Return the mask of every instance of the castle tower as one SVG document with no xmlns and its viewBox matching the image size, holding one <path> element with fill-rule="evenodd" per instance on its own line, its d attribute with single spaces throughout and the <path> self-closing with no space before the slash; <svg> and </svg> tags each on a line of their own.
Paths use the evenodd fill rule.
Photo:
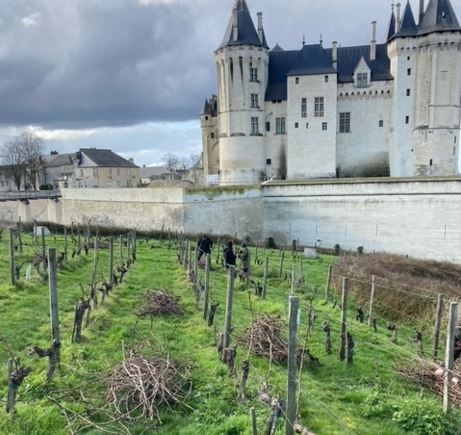
<svg viewBox="0 0 461 435">
<path fill-rule="evenodd" d="M 203 150 L 203 159 L 204 177 L 207 185 L 210 176 L 215 175 L 217 176 L 219 172 L 219 137 L 218 128 L 217 105 L 217 96 L 213 95 L 210 99 L 206 99 L 204 105 L 201 115 L 201 126 Z"/>
<path fill-rule="evenodd" d="M 256 30 L 247 5 L 246 0 L 237 0 L 234 5 L 231 18 L 222 43 L 215 53 L 218 86 L 219 178 L 221 185 L 250 184 L 264 180 L 266 167 L 265 134 L 264 101 L 268 78 L 268 48 L 262 24 L 262 14 L 258 14 L 258 26 Z"/>
<path fill-rule="evenodd" d="M 413 136 L 415 171 L 416 175 L 458 175 L 460 125 L 461 79 L 461 28 L 449 0 L 430 0 L 426 10 L 421 16 L 421 20 L 419 24 L 418 53 L 417 59 L 415 101 L 415 118 Z"/>
<path fill-rule="evenodd" d="M 394 140 L 390 150 L 391 176 L 440 175 L 458 175 L 460 121 L 461 81 L 461 29 L 449 0 L 431 0 L 424 11 L 424 1 L 420 1 L 419 22 L 417 26 L 409 1 L 402 17 L 396 16 L 396 32 L 390 36 L 388 43 L 388 51 L 391 62 L 391 72 L 394 77 L 394 105 L 393 110 Z"/>
</svg>

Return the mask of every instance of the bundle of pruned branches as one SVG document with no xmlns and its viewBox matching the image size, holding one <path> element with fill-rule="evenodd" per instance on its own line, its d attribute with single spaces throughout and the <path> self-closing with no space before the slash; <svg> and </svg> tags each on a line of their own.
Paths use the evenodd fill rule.
<svg viewBox="0 0 461 435">
<path fill-rule="evenodd" d="M 149 316 L 174 315 L 182 315 L 183 312 L 179 305 L 178 300 L 171 296 L 163 289 L 158 291 L 152 290 L 143 295 L 144 304 L 134 312 L 136 315 L 141 318 Z"/>
<path fill-rule="evenodd" d="M 187 378 L 188 370 L 178 366 L 170 361 L 160 358 L 147 358 L 131 354 L 129 358 L 125 360 L 119 365 L 113 368 L 107 379 L 108 391 L 108 403 L 115 408 L 117 414 L 126 419 L 131 419 L 140 416 L 147 419 L 160 421 L 159 410 L 163 407 L 170 408 L 171 404 L 182 404 L 188 393 L 187 387 L 191 385 Z"/>
<path fill-rule="evenodd" d="M 423 387 L 442 397 L 444 393 L 444 377 L 445 369 L 442 367 L 437 365 L 431 361 L 420 361 L 415 365 L 400 367 L 399 366 L 398 371 L 403 378 L 410 382 Z M 461 371 L 455 367 L 453 371 L 451 394 L 451 401 L 461 407 Z"/>
<path fill-rule="evenodd" d="M 264 315 L 254 321 L 250 327 L 245 332 L 240 341 L 243 343 L 252 354 L 266 358 L 277 363 L 286 363 L 288 359 L 288 342 L 283 338 L 288 336 L 287 324 L 278 317 L 272 317 L 268 315 Z M 298 349 L 298 365 L 302 361 L 304 369 L 315 365 L 320 365 L 319 361 L 307 350 Z"/>
</svg>

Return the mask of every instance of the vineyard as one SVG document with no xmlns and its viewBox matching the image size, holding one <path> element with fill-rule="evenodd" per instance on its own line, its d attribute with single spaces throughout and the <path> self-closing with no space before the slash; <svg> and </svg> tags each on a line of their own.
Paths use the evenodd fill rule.
<svg viewBox="0 0 461 435">
<path fill-rule="evenodd" d="M 209 435 L 270 434 L 301 433 L 330 434 L 461 434 L 461 394 L 457 364 L 448 372 L 455 381 L 449 391 L 450 413 L 443 413 L 445 343 L 447 339 L 450 303 L 458 301 L 456 278 L 452 280 L 450 293 L 442 295 L 444 286 L 419 288 L 420 283 L 405 284 L 357 272 L 349 257 L 323 256 L 307 259 L 299 250 L 251 247 L 251 270 L 247 276 L 237 267 L 234 275 L 222 266 L 223 240 L 216 242 L 211 256 L 196 262 L 196 241 L 167 231 L 147 237 L 130 231 L 112 236 L 100 234 L 97 228 L 54 228 L 49 235 L 19 226 L 13 230 L 3 229 L 0 241 L 0 404 L 0 434 L 205 434 Z M 296 401 L 286 396 L 289 368 Z M 296 422 L 289 418 L 293 402 Z M 300 306 L 294 315 L 293 300 Z"/>
</svg>

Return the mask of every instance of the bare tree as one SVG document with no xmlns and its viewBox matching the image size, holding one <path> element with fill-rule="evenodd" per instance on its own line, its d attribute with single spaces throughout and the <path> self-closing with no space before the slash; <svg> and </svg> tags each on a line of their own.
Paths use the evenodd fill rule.
<svg viewBox="0 0 461 435">
<path fill-rule="evenodd" d="M 168 171 L 170 173 L 171 179 L 174 179 L 176 173 L 180 167 L 180 159 L 175 155 L 171 153 L 167 153 L 163 158 L 163 162 L 165 167 Z"/>
<path fill-rule="evenodd" d="M 202 169 L 203 167 L 202 155 L 201 153 L 199 154 L 191 154 L 189 161 L 190 169 Z"/>
<path fill-rule="evenodd" d="M 25 172 L 24 163 L 20 143 L 17 141 L 11 141 L 4 145 L 1 151 L 1 157 L 4 164 L 8 166 L 7 171 L 8 177 L 12 179 L 17 188 L 18 191 L 21 190 L 22 179 Z"/>
<path fill-rule="evenodd" d="M 43 164 L 42 158 L 44 153 L 44 148 L 43 139 L 33 133 L 26 132 L 15 139 L 20 143 L 22 151 L 22 156 L 27 175 L 34 190 L 36 190 L 38 174 Z"/>
<path fill-rule="evenodd" d="M 3 147 L 0 154 L 4 164 L 8 166 L 8 173 L 19 191 L 21 188 L 22 180 L 24 176 L 24 184 L 27 185 L 26 176 L 35 191 L 36 190 L 38 174 L 42 164 L 42 158 L 44 151 L 43 139 L 31 132 L 27 132 L 15 137 L 11 142 L 6 143 Z"/>
</svg>

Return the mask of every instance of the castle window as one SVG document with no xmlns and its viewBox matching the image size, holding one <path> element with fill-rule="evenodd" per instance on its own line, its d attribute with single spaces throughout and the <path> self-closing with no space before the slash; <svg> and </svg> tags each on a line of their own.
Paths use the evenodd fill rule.
<svg viewBox="0 0 461 435">
<path fill-rule="evenodd" d="M 207 122 L 209 118 L 207 117 L 209 116 L 205 116 L 205 119 Z"/>
<path fill-rule="evenodd" d="M 324 97 L 315 97 L 314 106 L 314 113 L 315 117 L 323 117 L 324 115 Z"/>
<path fill-rule="evenodd" d="M 276 118 L 276 133 L 277 135 L 286 134 L 286 118 L 284 117 L 279 117 L 281 118 Z"/>
<path fill-rule="evenodd" d="M 383 120 L 379 120 L 378 126 L 381 128 L 384 127 L 384 121 Z"/>
<path fill-rule="evenodd" d="M 259 107 L 258 94 L 251 94 L 251 108 L 253 108 L 258 109 Z"/>
<path fill-rule="evenodd" d="M 407 60 L 410 61 L 410 56 L 407 56 Z"/>
<path fill-rule="evenodd" d="M 328 129 L 328 124 L 327 122 L 323 122 L 322 125 L 322 131 L 327 131 Z"/>
<path fill-rule="evenodd" d="M 330 76 L 326 75 L 324 77 L 324 82 L 327 83 L 329 82 L 329 77 Z"/>
<path fill-rule="evenodd" d="M 411 68 L 408 68 L 407 71 L 407 75 L 410 76 L 411 76 L 412 72 Z"/>
<path fill-rule="evenodd" d="M 364 88 L 368 87 L 368 73 L 357 73 L 357 88 Z"/>
<path fill-rule="evenodd" d="M 299 128 L 299 123 L 297 122 L 296 121 L 295 126 L 296 129 Z"/>
<path fill-rule="evenodd" d="M 295 80 L 295 84 L 299 84 L 299 77 L 296 77 Z"/>
<path fill-rule="evenodd" d="M 307 100 L 306 98 L 302 98 L 301 103 L 301 117 L 306 118 L 307 116 Z"/>
<path fill-rule="evenodd" d="M 409 97 L 411 95 L 411 91 L 412 90 L 408 89 L 406 91 L 406 96 Z"/>
<path fill-rule="evenodd" d="M 341 112 L 339 118 L 339 132 L 342 133 L 349 133 L 351 132 L 350 125 L 351 117 L 351 113 L 349 112 Z"/>
<path fill-rule="evenodd" d="M 270 122 L 266 122 L 266 132 L 270 132 Z"/>
<path fill-rule="evenodd" d="M 270 159 L 266 159 L 266 163 L 267 165 L 271 165 L 272 164 L 272 160 L 269 158 Z"/>
<path fill-rule="evenodd" d="M 309 123 L 306 123 L 306 129 L 310 128 L 309 127 Z"/>
<path fill-rule="evenodd" d="M 410 120 L 410 118 L 411 117 L 407 116 L 405 118 L 405 123 L 408 124 L 409 124 Z"/>
<path fill-rule="evenodd" d="M 456 146 L 454 146 L 453 149 L 453 155 L 456 156 Z"/>
<path fill-rule="evenodd" d="M 430 159 L 430 160 L 429 164 L 431 168 L 433 165 L 433 159 Z"/>
<path fill-rule="evenodd" d="M 214 139 L 215 138 L 215 134 L 212 132 L 210 136 L 211 136 L 211 139 Z"/>
<path fill-rule="evenodd" d="M 250 66 L 250 82 L 258 82 L 258 69 Z"/>
<path fill-rule="evenodd" d="M 254 135 L 258 135 L 259 133 L 259 118 L 257 117 L 251 117 L 251 134 Z"/>
</svg>

